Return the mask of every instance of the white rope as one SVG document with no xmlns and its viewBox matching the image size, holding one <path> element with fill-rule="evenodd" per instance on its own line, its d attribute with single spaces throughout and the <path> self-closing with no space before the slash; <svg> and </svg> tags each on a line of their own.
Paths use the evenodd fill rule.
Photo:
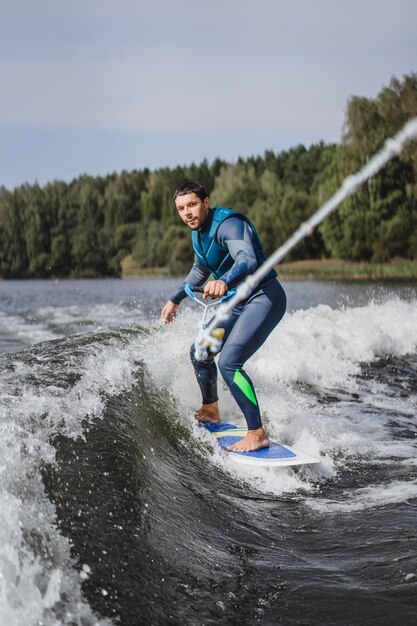
<svg viewBox="0 0 417 626">
<path fill-rule="evenodd" d="M 394 137 L 387 140 L 381 150 L 372 157 L 368 162 L 357 174 L 346 177 L 338 191 L 317 210 L 306 222 L 302 223 L 290 238 L 281 246 L 258 268 L 254 274 L 248 276 L 242 284 L 238 287 L 234 296 L 225 303 L 219 306 L 215 315 L 207 327 L 201 331 L 195 341 L 196 355 L 199 360 L 204 360 L 206 356 L 206 349 L 217 342 L 212 336 L 212 332 L 227 318 L 234 307 L 240 302 L 249 296 L 254 289 L 273 267 L 281 261 L 296 245 L 313 232 L 314 228 L 326 219 L 345 199 L 354 194 L 362 184 L 377 173 L 394 157 L 400 154 L 405 145 L 410 141 L 417 138 L 417 117 L 411 119 Z"/>
</svg>

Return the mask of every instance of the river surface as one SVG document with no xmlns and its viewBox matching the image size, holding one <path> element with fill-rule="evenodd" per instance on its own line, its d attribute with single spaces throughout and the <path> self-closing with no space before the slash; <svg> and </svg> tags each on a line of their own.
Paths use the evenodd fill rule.
<svg viewBox="0 0 417 626">
<path fill-rule="evenodd" d="M 193 413 L 200 400 L 188 354 L 201 315 L 192 302 L 183 302 L 176 324 L 163 327 L 159 321 L 160 309 L 180 281 L 168 280 L 67 280 L 0 282 L 0 626 L 219 625 L 416 625 L 417 619 L 417 284 L 285 281 L 289 308 L 282 322 L 246 367 L 256 386 L 267 430 L 273 437 L 321 459 L 319 464 L 294 468 L 249 468 L 234 463 L 220 452 L 208 433 L 194 424 Z M 220 385 L 222 417 L 240 424 L 242 419 L 227 389 Z"/>
</svg>

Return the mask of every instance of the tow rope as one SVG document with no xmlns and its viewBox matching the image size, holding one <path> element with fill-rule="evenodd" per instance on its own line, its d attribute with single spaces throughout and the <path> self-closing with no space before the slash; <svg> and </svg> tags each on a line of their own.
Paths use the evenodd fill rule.
<svg viewBox="0 0 417 626">
<path fill-rule="evenodd" d="M 361 185 L 376 174 L 393 158 L 401 153 L 406 144 L 417 137 L 417 117 L 409 120 L 395 136 L 386 140 L 382 149 L 373 156 L 358 173 L 346 177 L 337 192 L 332 196 L 306 221 L 294 232 L 292 236 L 269 257 L 254 273 L 250 275 L 238 286 L 234 295 L 224 299 L 220 302 L 215 314 L 209 324 L 200 327 L 198 335 L 195 341 L 196 357 L 199 361 L 207 359 L 208 351 L 216 352 L 220 349 L 219 330 L 223 321 L 227 319 L 230 313 L 236 305 L 249 296 L 255 288 L 274 266 L 280 262 L 295 246 L 312 233 L 314 229 L 336 210 L 343 201 L 355 193 Z"/>
</svg>

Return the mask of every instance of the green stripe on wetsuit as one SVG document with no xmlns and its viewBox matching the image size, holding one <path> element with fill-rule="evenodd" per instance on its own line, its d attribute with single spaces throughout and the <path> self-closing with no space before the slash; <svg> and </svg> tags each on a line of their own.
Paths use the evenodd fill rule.
<svg viewBox="0 0 417 626">
<path fill-rule="evenodd" d="M 251 402 L 257 407 L 257 400 L 252 387 L 248 381 L 244 377 L 239 370 L 236 370 L 233 378 L 233 382 Z"/>
</svg>

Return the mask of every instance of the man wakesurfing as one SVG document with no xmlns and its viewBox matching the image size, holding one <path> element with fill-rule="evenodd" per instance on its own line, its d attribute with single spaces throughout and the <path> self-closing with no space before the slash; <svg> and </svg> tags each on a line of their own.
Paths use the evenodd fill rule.
<svg viewBox="0 0 417 626">
<path fill-rule="evenodd" d="M 200 287 L 204 284 L 203 297 L 222 298 L 230 289 L 235 287 L 264 262 L 265 256 L 254 226 L 245 215 L 219 206 L 212 209 L 205 188 L 194 182 L 185 182 L 175 189 L 174 201 L 180 217 L 192 231 L 192 241 L 195 254 L 194 264 L 185 281 L 194 287 Z M 269 447 L 269 439 L 262 425 L 260 409 L 252 381 L 243 368 L 245 363 L 261 346 L 284 315 L 286 307 L 286 296 L 272 269 L 245 301 L 239 303 L 222 326 L 225 330 L 218 366 L 223 377 L 246 420 L 248 429 L 247 436 L 227 448 L 232 451 L 243 452 Z M 202 422 L 220 423 L 217 388 L 217 367 L 212 354 L 204 361 L 196 360 L 194 344 L 191 349 L 191 358 L 202 395 L 202 405 L 195 413 L 196 419 Z M 162 309 L 161 318 L 166 323 L 173 322 L 180 303 L 186 296 L 184 286 L 175 292 Z M 208 281 L 210 275 L 214 278 Z"/>
</svg>

